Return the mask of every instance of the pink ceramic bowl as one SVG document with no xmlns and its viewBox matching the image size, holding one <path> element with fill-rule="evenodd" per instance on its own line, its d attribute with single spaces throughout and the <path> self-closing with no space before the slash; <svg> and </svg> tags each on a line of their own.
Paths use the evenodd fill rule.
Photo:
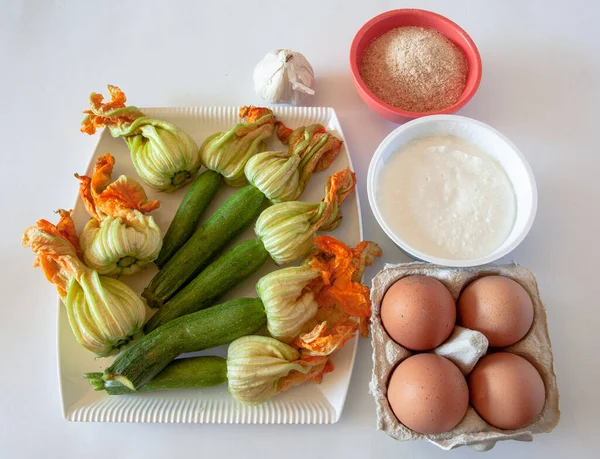
<svg viewBox="0 0 600 459">
<path fill-rule="evenodd" d="M 482 67 L 480 55 L 474 42 L 465 31 L 456 24 L 443 16 L 429 11 L 414 9 L 399 9 L 389 11 L 375 17 L 366 23 L 358 32 L 352 42 L 350 53 L 350 63 L 353 80 L 358 93 L 363 100 L 374 112 L 391 121 L 401 123 L 413 118 L 436 114 L 448 114 L 456 112 L 461 108 L 473 97 L 479 86 L 482 73 Z M 367 47 L 373 40 L 389 30 L 402 26 L 418 26 L 437 30 L 458 46 L 464 52 L 468 66 L 468 71 L 465 89 L 459 100 L 453 105 L 443 110 L 428 112 L 410 112 L 393 106 L 386 103 L 373 94 L 362 81 L 359 71 L 361 59 Z"/>
</svg>

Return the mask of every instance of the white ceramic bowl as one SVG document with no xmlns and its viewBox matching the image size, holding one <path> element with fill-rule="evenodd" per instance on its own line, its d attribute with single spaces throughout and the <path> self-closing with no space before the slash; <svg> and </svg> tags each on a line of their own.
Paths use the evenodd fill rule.
<svg viewBox="0 0 600 459">
<path fill-rule="evenodd" d="M 445 266 L 458 267 L 476 266 L 491 263 L 509 253 L 519 245 L 528 233 L 534 220 L 537 208 L 537 191 L 534 177 L 530 167 L 522 154 L 510 140 L 493 128 L 477 120 L 455 115 L 434 115 L 413 120 L 397 128 L 385 138 L 373 155 L 368 172 L 367 187 L 369 202 L 377 221 L 389 237 L 404 251 L 413 258 Z M 413 248 L 392 231 L 382 216 L 376 198 L 376 189 L 381 171 L 389 158 L 401 150 L 409 143 L 420 138 L 440 135 L 453 135 L 474 144 L 493 157 L 502 165 L 514 187 L 517 203 L 517 213 L 514 226 L 510 234 L 503 244 L 491 253 L 481 258 L 460 260 L 439 258 Z"/>
</svg>

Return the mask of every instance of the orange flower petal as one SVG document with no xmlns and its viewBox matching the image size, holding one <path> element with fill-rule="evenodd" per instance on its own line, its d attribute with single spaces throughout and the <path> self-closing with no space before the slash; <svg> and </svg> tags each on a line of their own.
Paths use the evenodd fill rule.
<svg viewBox="0 0 600 459">
<path fill-rule="evenodd" d="M 296 385 L 311 381 L 319 384 L 322 380 L 324 374 L 331 372 L 334 368 L 327 356 L 306 356 L 306 357 L 293 362 L 293 363 L 302 365 L 305 368 L 312 367 L 308 373 L 304 374 L 298 371 L 292 371 L 286 376 L 279 380 L 278 385 L 277 393 L 283 392 Z"/>
<path fill-rule="evenodd" d="M 289 142 L 290 137 L 293 132 L 293 130 L 289 128 L 281 121 L 277 121 L 275 124 L 276 134 L 280 141 L 286 146 Z"/>
<path fill-rule="evenodd" d="M 246 123 L 252 123 L 258 120 L 264 116 L 274 114 L 270 109 L 264 107 L 244 106 L 240 109 L 239 116 L 241 119 L 246 118 Z"/>
<path fill-rule="evenodd" d="M 350 339 L 354 336 L 359 326 L 357 322 L 351 319 L 345 319 L 335 324 L 334 328 L 328 329 L 327 322 L 323 322 L 315 327 L 311 332 L 301 335 L 293 343 L 301 349 L 305 350 L 308 355 L 326 356 L 331 354 L 337 349 L 342 347 Z"/>
<path fill-rule="evenodd" d="M 126 221 L 132 210 L 137 210 L 143 213 L 147 213 L 156 209 L 161 205 L 158 200 L 148 201 L 145 191 L 141 185 L 136 181 L 124 176 L 111 183 L 113 169 L 115 162 L 114 158 L 108 152 L 97 160 L 92 178 L 85 176 L 74 175 L 80 180 L 80 195 L 91 217 L 101 222 L 105 215 L 120 217 Z"/>
<path fill-rule="evenodd" d="M 310 286 L 311 290 L 315 293 L 315 299 L 320 307 L 315 318 L 322 323 L 310 333 L 302 336 L 302 340 L 296 344 L 307 349 L 313 347 L 320 352 L 327 352 L 331 346 L 340 347 L 348 339 L 344 331 L 352 329 L 352 334 L 359 328 L 362 336 L 368 336 L 368 325 L 371 312 L 370 289 L 360 282 L 365 267 L 371 265 L 376 257 L 381 256 L 381 249 L 374 243 L 367 241 L 363 241 L 354 248 L 350 248 L 334 237 L 327 235 L 314 237 L 315 248 L 304 262 L 320 272 L 321 276 L 313 281 Z M 326 323 L 335 323 L 334 329 L 328 330 Z M 306 347 L 313 339 L 311 333 L 314 333 L 314 339 L 317 344 Z"/>
<path fill-rule="evenodd" d="M 337 304 L 341 305 L 343 309 L 349 316 L 358 317 L 370 317 L 371 313 L 371 303 L 369 298 L 370 294 L 369 288 L 363 285 L 356 283 L 337 282 L 333 285 L 324 289 L 317 295 L 316 300 L 319 305 L 333 305 Z"/>
<path fill-rule="evenodd" d="M 80 131 L 89 135 L 95 134 L 96 130 L 105 126 L 106 120 L 105 118 L 94 115 L 88 113 L 82 121 Z M 85 114 L 89 111 L 84 111 Z"/>
<path fill-rule="evenodd" d="M 26 247 L 30 247 L 36 255 L 34 266 L 41 268 L 48 280 L 55 285 L 61 298 L 65 298 L 69 280 L 66 271 L 72 274 L 78 271 L 79 260 L 77 256 L 79 252 L 79 241 L 69 212 L 62 210 L 57 211 L 61 217 L 59 223 L 55 225 L 44 219 L 40 220 L 26 230 L 22 238 L 22 244 Z"/>
<path fill-rule="evenodd" d="M 34 267 L 40 267 L 42 270 L 47 280 L 54 285 L 60 297 L 66 298 L 69 279 L 63 275 L 61 267 L 53 258 L 45 256 L 38 255 L 34 263 Z"/>
<path fill-rule="evenodd" d="M 334 173 L 331 177 L 331 186 L 328 191 L 328 198 L 325 198 L 332 202 L 336 194 L 340 204 L 344 201 L 346 197 L 354 191 L 356 184 L 356 174 L 348 169 Z"/>
<path fill-rule="evenodd" d="M 51 236 L 63 239 L 68 242 L 75 253 L 79 252 L 79 239 L 76 233 L 74 224 L 71 215 L 71 211 L 67 211 L 63 209 L 59 209 L 57 212 L 60 216 L 59 224 L 55 225 L 44 219 L 39 220 L 34 227 Z"/>
<path fill-rule="evenodd" d="M 60 219 L 56 226 L 56 229 L 60 235 L 70 243 L 79 257 L 80 253 L 80 247 L 79 238 L 76 231 L 74 223 L 71 216 L 71 211 L 67 211 L 63 209 L 59 209 L 56 213 L 60 214 Z"/>
<path fill-rule="evenodd" d="M 139 183 L 125 176 L 121 176 L 115 181 L 110 184 L 98 197 L 97 204 L 105 214 L 117 217 L 127 218 L 127 215 L 131 213 L 131 210 L 137 210 L 143 213 L 147 213 L 157 209 L 160 205 L 160 201 L 156 200 L 148 201 L 145 191 Z"/>
<path fill-rule="evenodd" d="M 94 134 L 98 128 L 107 127 L 118 127 L 125 123 L 130 123 L 144 114 L 132 106 L 132 110 L 118 116 L 110 116 L 111 112 L 118 109 L 125 108 L 126 96 L 120 88 L 112 85 L 108 85 L 108 90 L 111 97 L 111 101 L 103 103 L 104 98 L 101 94 L 93 93 L 90 96 L 90 105 L 92 109 L 82 111 L 86 115 L 82 122 L 81 131 L 90 135 Z"/>
<path fill-rule="evenodd" d="M 316 291 L 316 298 L 320 307 L 337 305 L 344 309 L 349 316 L 358 317 L 370 317 L 370 293 L 369 288 L 355 280 L 361 277 L 365 267 L 371 264 L 376 256 L 381 256 L 381 249 L 374 243 L 363 241 L 354 249 L 347 247 L 344 243 L 329 235 L 314 237 L 316 249 L 309 257 L 307 261 L 312 267 L 321 271 L 323 286 Z"/>
<path fill-rule="evenodd" d="M 114 157 L 109 153 L 107 153 L 97 159 L 91 181 L 91 190 L 92 196 L 96 199 L 106 188 L 110 183 L 115 162 Z"/>
<path fill-rule="evenodd" d="M 86 176 L 81 176 L 75 172 L 75 177 L 80 181 L 79 190 L 79 194 L 89 215 L 96 220 L 100 221 L 102 218 L 97 212 L 93 197 L 91 191 L 91 179 Z"/>
</svg>

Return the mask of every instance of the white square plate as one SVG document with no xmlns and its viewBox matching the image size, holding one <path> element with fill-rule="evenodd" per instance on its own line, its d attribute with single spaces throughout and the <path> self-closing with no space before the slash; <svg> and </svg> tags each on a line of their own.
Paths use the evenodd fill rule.
<svg viewBox="0 0 600 459">
<path fill-rule="evenodd" d="M 82 376 L 84 372 L 101 371 L 109 365 L 113 358 L 97 359 L 77 343 L 70 329 L 64 307 L 59 300 L 58 329 L 58 354 L 60 386 L 64 418 L 71 421 L 94 422 L 147 422 L 307 424 L 336 423 L 340 418 L 351 376 L 357 345 L 356 336 L 331 357 L 336 370 L 324 376 L 322 384 L 308 383 L 295 387 L 260 406 L 250 407 L 238 403 L 229 395 L 226 385 L 202 389 L 139 394 L 123 396 L 109 396 L 104 392 L 95 392 Z M 200 107 L 196 108 L 160 108 L 143 110 L 147 115 L 172 122 L 193 137 L 199 146 L 206 137 L 214 132 L 225 131 L 238 122 L 239 107 Z M 292 128 L 317 123 L 323 124 L 328 130 L 344 140 L 340 124 L 333 108 L 301 107 L 273 107 L 276 117 Z M 104 129 L 85 173 L 90 176 L 97 157 L 109 151 L 116 158 L 113 179 L 123 174 L 139 179 L 133 167 L 127 147 L 122 139 L 115 139 Z M 357 193 L 353 193 L 342 205 L 343 223 L 335 232 L 331 233 L 349 245 L 355 245 L 363 238 Z M 328 170 L 314 175 L 301 199 L 307 202 L 319 202 L 323 197 L 326 179 L 333 173 L 352 165 L 345 141 L 338 156 Z M 170 194 L 157 192 L 144 185 L 150 199 L 161 199 L 161 207 L 152 213 L 161 229 L 165 232 L 187 188 Z M 250 278 L 226 295 L 223 301 L 239 297 L 256 297 L 255 284 L 259 278 L 277 267 L 270 261 Z M 154 266 L 134 276 L 120 278 L 140 293 L 157 270 Z M 223 186 L 202 219 L 204 220 L 237 189 Z M 89 218 L 80 199 L 77 199 L 73 215 L 77 229 L 81 230 Z M 197 353 L 226 356 L 226 346 Z M 274 135 L 269 144 L 269 150 L 286 150 Z M 231 244 L 255 237 L 251 227 Z M 73 190 L 77 189 L 77 181 L 73 178 Z"/>
</svg>

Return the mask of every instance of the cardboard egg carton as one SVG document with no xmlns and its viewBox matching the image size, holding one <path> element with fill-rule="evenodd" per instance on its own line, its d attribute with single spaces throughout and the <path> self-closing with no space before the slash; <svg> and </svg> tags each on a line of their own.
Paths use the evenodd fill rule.
<svg viewBox="0 0 600 459">
<path fill-rule="evenodd" d="M 518 265 L 491 265 L 469 268 L 450 268 L 419 262 L 394 265 L 389 264 L 374 277 L 371 291 L 372 309 L 371 332 L 373 347 L 373 372 L 370 389 L 375 399 L 377 410 L 377 427 L 395 439 L 402 441 L 424 439 L 445 450 L 465 445 L 481 451 L 492 449 L 497 441 L 508 440 L 533 441 L 533 434 L 550 432 L 558 423 L 560 415 L 559 408 L 559 394 L 554 371 L 553 356 L 548 332 L 546 312 L 540 297 L 536 279 L 532 272 Z M 380 320 L 380 305 L 386 291 L 396 281 L 409 275 L 425 275 L 441 281 L 450 291 L 456 300 L 464 287 L 476 278 L 488 275 L 501 275 L 519 282 L 529 294 L 533 302 L 534 316 L 532 327 L 524 338 L 503 350 L 520 355 L 533 364 L 539 372 L 545 384 L 546 398 L 542 413 L 534 423 L 518 430 L 501 430 L 486 423 L 470 405 L 462 421 L 453 430 L 439 434 L 423 434 L 415 432 L 400 423 L 393 413 L 387 399 L 387 383 L 392 372 L 399 363 L 415 353 L 395 343 L 387 334 Z M 488 341 L 481 333 L 457 326 L 449 338 L 440 346 L 431 352 L 447 357 L 456 364 L 466 376 L 472 369 L 479 358 L 486 354 Z"/>
</svg>

